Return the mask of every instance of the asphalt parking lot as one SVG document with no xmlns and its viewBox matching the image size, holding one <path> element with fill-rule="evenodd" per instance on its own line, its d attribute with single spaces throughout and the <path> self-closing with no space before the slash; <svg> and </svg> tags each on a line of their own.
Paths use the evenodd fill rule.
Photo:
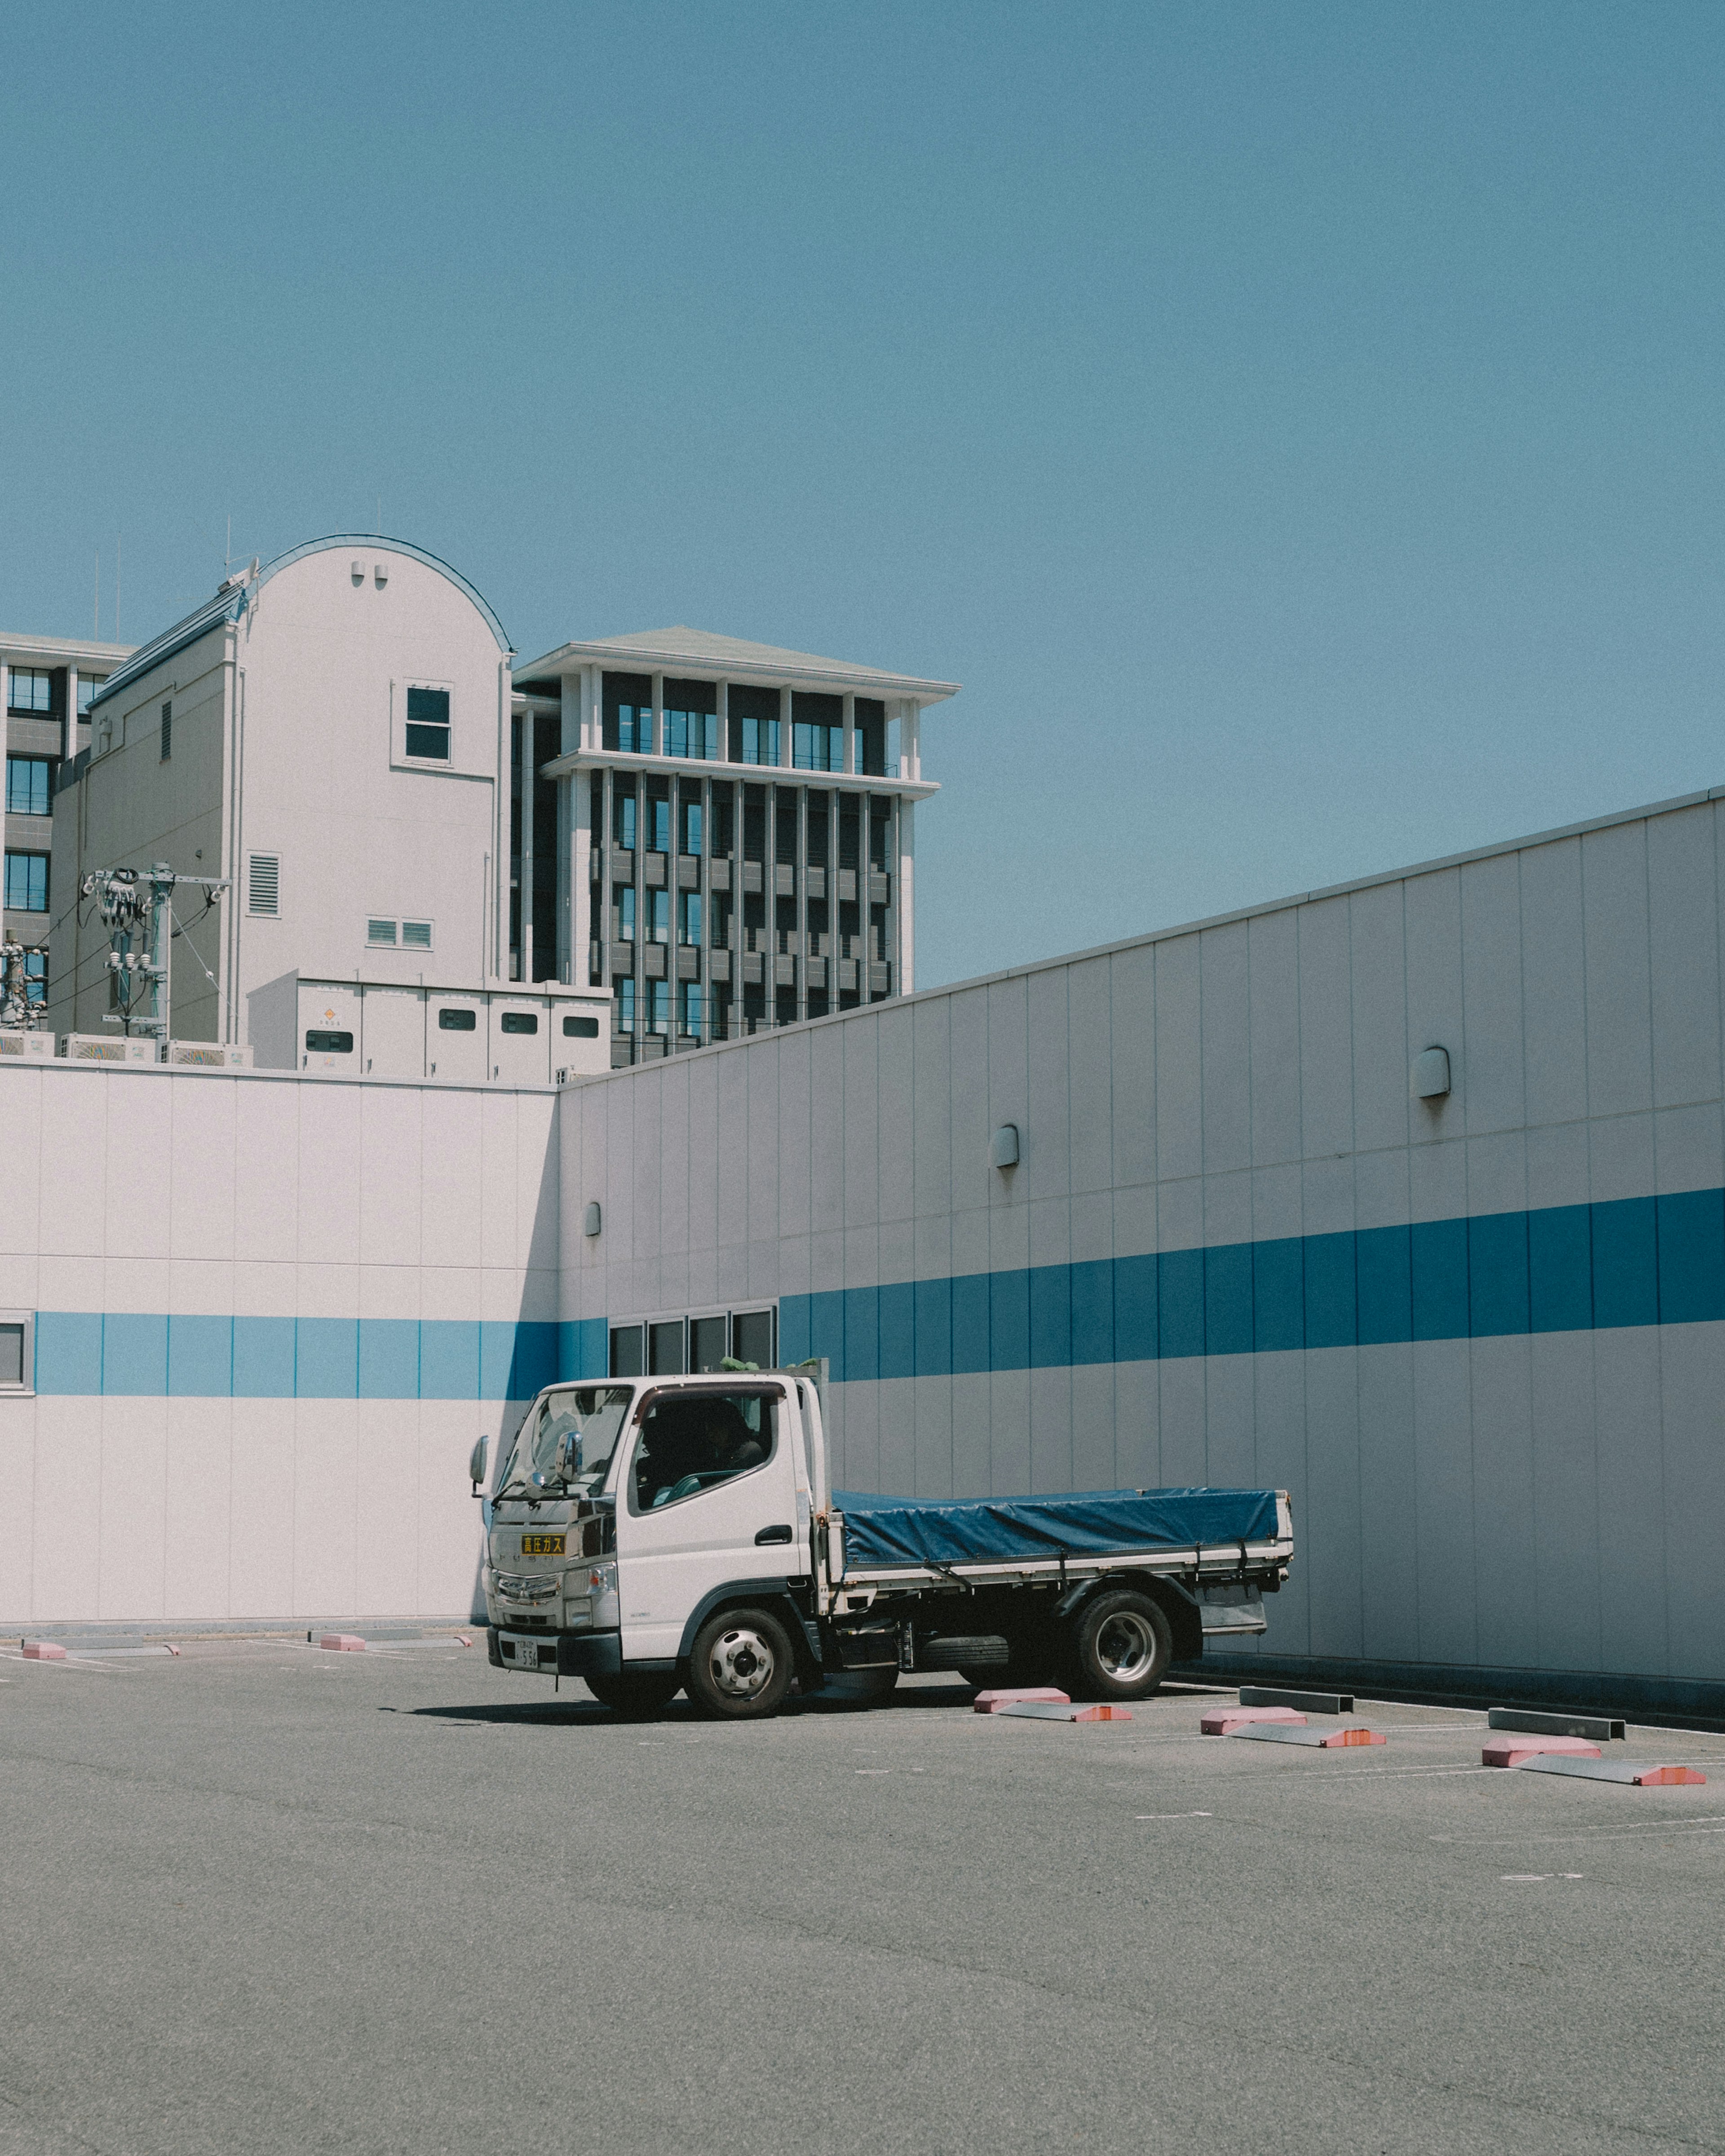
<svg viewBox="0 0 1725 2156">
<path fill-rule="evenodd" d="M 1631 1728 L 1623 1756 L 1711 1763 L 1707 1787 L 1632 1789 L 1480 1768 L 1481 1714 L 1360 1702 L 1386 1747 L 1323 1753 L 1198 1735 L 1203 1692 L 1169 1691 L 1122 1723 L 1078 1727 L 981 1717 L 951 1680 L 915 1678 L 885 1707 L 799 1707 L 769 1724 L 716 1727 L 679 1702 L 650 1723 L 614 1721 L 573 1684 L 506 1676 L 444 1635 L 342 1656 L 285 1640 L 183 1640 L 181 1653 L 41 1665 L 0 1656 L 1 2152 L 6 2156 L 228 2156 L 228 2152 L 674 2152 L 1133 2150 L 1643 2152 L 1725 2148 L 1721 1988 L 1725 1738 Z"/>
</svg>

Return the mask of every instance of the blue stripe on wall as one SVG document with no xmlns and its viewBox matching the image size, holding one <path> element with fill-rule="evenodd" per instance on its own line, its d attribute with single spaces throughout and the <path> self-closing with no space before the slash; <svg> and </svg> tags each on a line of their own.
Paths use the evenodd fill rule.
<svg viewBox="0 0 1725 2156">
<path fill-rule="evenodd" d="M 1400 1227 L 1264 1241 L 781 1298 L 780 1337 L 802 1356 L 827 1356 L 836 1381 L 1473 1337 L 1725 1319 L 1725 1191 L 1444 1219 Z"/>
<path fill-rule="evenodd" d="M 1725 1319 L 1725 1189 L 1647 1198 L 829 1291 L 780 1299 L 780 1347 L 788 1361 L 825 1355 L 836 1381 L 937 1375 Z M 608 1322 L 407 1321 L 41 1312 L 35 1327 L 36 1390 L 54 1395 L 525 1400 L 556 1379 L 601 1380 L 608 1372 Z"/>
</svg>

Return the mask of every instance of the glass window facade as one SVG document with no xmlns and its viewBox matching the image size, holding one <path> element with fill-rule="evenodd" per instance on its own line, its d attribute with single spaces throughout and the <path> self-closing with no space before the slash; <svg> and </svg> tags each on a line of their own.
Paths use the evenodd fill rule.
<svg viewBox="0 0 1725 2156">
<path fill-rule="evenodd" d="M 711 682 L 667 680 L 663 685 L 665 755 L 701 760 L 718 760 L 720 753 L 719 725 L 716 712 L 716 685 Z"/>
<path fill-rule="evenodd" d="M 728 695 L 732 761 L 752 764 L 778 765 L 780 759 L 780 700 L 778 691 L 742 685 L 732 685 Z"/>
<path fill-rule="evenodd" d="M 797 768 L 821 771 L 842 771 L 844 764 L 843 700 L 834 695 L 796 692 L 792 697 L 793 766 Z"/>
<path fill-rule="evenodd" d="M 702 993 L 701 985 L 695 982 L 683 982 L 679 984 L 680 1009 L 679 1031 L 685 1036 L 698 1036 L 701 1031 Z"/>
<path fill-rule="evenodd" d="M 48 906 L 49 878 L 49 857 L 45 855 L 7 852 L 4 862 L 4 906 L 8 911 L 45 911 Z"/>
<path fill-rule="evenodd" d="M 8 756 L 7 759 L 6 811 L 9 814 L 44 816 L 52 813 L 51 803 L 53 760 L 45 757 Z"/>
<path fill-rule="evenodd" d="M 605 750 L 626 753 L 651 753 L 654 748 L 651 676 L 606 673 L 603 677 L 602 706 L 602 740 Z"/>
<path fill-rule="evenodd" d="M 670 942 L 670 891 L 661 889 L 648 889 L 644 894 L 647 919 L 647 941 L 657 944 L 666 944 Z"/>
<path fill-rule="evenodd" d="M 22 714 L 49 715 L 54 711 L 53 675 L 49 670 L 13 668 L 9 674 L 8 710 Z"/>
<path fill-rule="evenodd" d="M 667 797 L 661 793 L 656 795 L 649 794 L 645 803 L 647 823 L 646 844 L 649 852 L 669 853 L 671 849 L 671 803 Z"/>
<path fill-rule="evenodd" d="M 700 946 L 701 940 L 701 899 L 699 891 L 685 891 L 679 894 L 679 943 L 684 946 Z"/>
<path fill-rule="evenodd" d="M 698 798 L 684 799 L 681 804 L 679 837 L 679 851 L 685 855 L 699 857 L 703 850 L 703 817 L 701 803 Z"/>
<path fill-rule="evenodd" d="M 106 677 L 90 677 L 80 675 L 79 678 L 77 701 L 77 713 L 80 719 L 88 719 L 93 698 L 98 690 L 105 685 Z"/>
<path fill-rule="evenodd" d="M 616 982 L 616 1026 L 619 1033 L 633 1034 L 636 1026 L 636 984 L 633 978 L 624 977 Z"/>
<path fill-rule="evenodd" d="M 638 808 L 636 793 L 633 785 L 618 786 L 614 793 L 613 813 L 613 843 L 621 850 L 633 850 L 637 844 Z"/>
<path fill-rule="evenodd" d="M 636 925 L 636 891 L 631 884 L 617 887 L 617 937 L 621 941 L 632 942 L 635 940 Z"/>
<path fill-rule="evenodd" d="M 853 701 L 857 744 L 857 771 L 870 776 L 886 776 L 886 706 L 882 701 L 858 697 Z"/>
<path fill-rule="evenodd" d="M 670 1030 L 671 983 L 664 980 L 652 980 L 645 983 L 647 996 L 647 1031 L 655 1034 L 664 1034 Z"/>
</svg>

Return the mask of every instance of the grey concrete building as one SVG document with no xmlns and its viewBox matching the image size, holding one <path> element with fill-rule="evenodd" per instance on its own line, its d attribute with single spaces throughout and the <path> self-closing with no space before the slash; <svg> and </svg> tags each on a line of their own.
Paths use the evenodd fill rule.
<svg viewBox="0 0 1725 2156">
<path fill-rule="evenodd" d="M 921 714 L 957 687 L 680 627 L 632 636 L 568 644 L 516 669 L 511 967 L 515 978 L 573 980 L 608 989 L 613 1001 L 614 1060 L 619 1066 L 883 1000 L 914 987 L 915 808 L 938 789 L 922 775 Z"/>
</svg>

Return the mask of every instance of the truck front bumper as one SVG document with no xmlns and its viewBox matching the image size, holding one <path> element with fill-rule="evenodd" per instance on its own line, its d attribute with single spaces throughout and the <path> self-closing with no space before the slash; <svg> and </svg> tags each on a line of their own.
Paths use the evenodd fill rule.
<svg viewBox="0 0 1725 2156">
<path fill-rule="evenodd" d="M 614 1631 L 547 1634 L 516 1632 L 504 1626 L 488 1628 L 488 1652 L 492 1666 L 523 1672 L 578 1676 L 618 1674 L 621 1669 L 620 1634 Z"/>
</svg>

